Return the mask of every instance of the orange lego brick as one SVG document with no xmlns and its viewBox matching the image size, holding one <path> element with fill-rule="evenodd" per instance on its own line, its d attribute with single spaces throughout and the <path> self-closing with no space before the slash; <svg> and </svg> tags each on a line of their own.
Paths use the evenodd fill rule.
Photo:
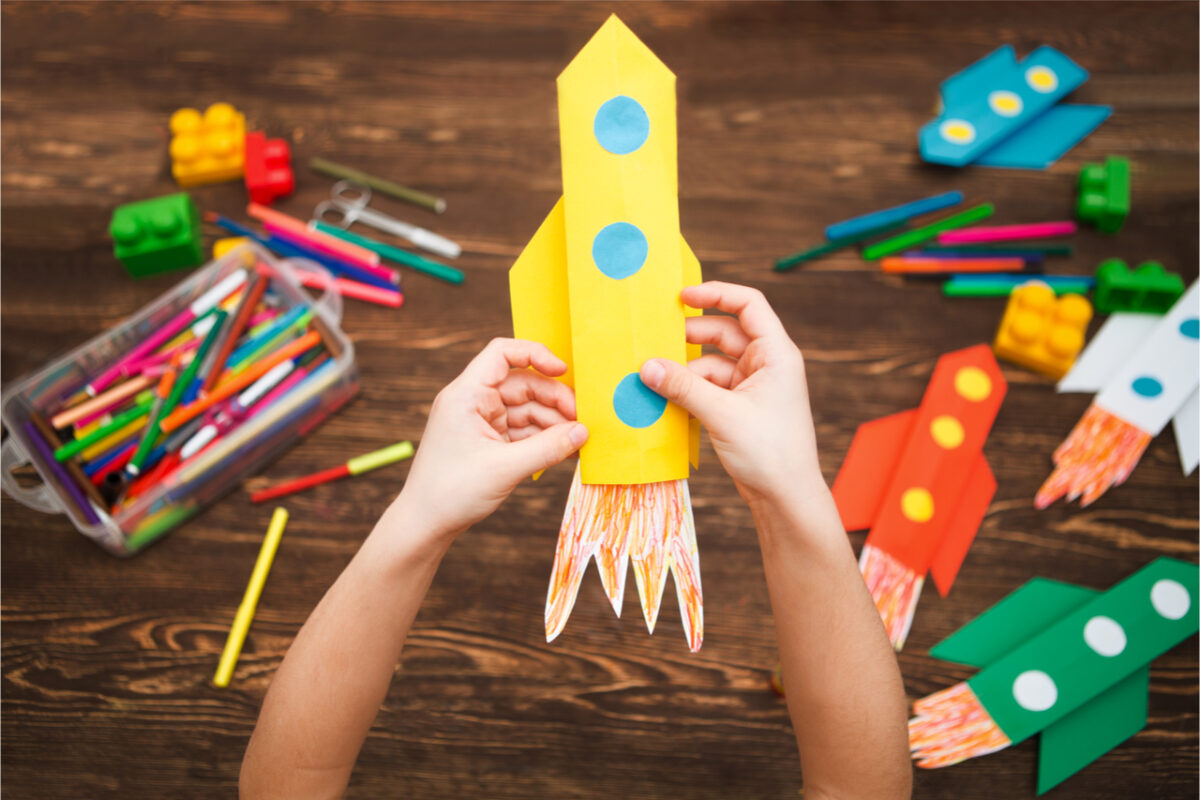
<svg viewBox="0 0 1200 800">
<path fill-rule="evenodd" d="M 1050 286 L 1034 280 L 1016 289 L 1011 295 L 992 347 L 996 356 L 1057 380 L 1068 372 L 1083 346 L 1087 327 L 1093 313 L 1092 304 L 1081 295 L 1070 294 L 1057 298 Z"/>
<path fill-rule="evenodd" d="M 228 103 L 214 103 L 203 114 L 192 108 L 179 109 L 172 115 L 169 123 L 172 136 L 170 150 L 173 176 L 178 184 L 183 187 L 234 180 L 242 177 L 244 171 L 245 149 L 245 116 Z"/>
</svg>

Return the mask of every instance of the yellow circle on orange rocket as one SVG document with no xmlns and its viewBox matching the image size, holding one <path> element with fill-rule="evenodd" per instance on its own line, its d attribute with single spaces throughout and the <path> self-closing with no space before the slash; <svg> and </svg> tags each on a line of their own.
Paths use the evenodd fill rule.
<svg viewBox="0 0 1200 800">
<path fill-rule="evenodd" d="M 947 450 L 951 450 L 960 446 L 964 438 L 964 431 L 962 425 L 955 417 L 948 415 L 941 415 L 932 420 L 930 430 L 933 439 L 941 447 Z"/>
<path fill-rule="evenodd" d="M 978 367 L 968 366 L 958 370 L 954 379 L 955 390 L 962 397 L 973 402 L 978 402 L 987 398 L 992 390 L 991 380 L 985 372 Z"/>
<path fill-rule="evenodd" d="M 932 496 L 928 490 L 920 487 L 906 489 L 901 498 L 901 510 L 905 518 L 914 522 L 922 523 L 931 519 L 934 513 L 934 505 Z"/>
</svg>

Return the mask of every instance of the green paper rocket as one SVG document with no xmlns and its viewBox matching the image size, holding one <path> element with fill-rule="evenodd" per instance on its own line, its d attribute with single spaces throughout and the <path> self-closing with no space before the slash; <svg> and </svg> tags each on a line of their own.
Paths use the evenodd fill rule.
<svg viewBox="0 0 1200 800">
<path fill-rule="evenodd" d="M 998 750 L 1040 733 L 1038 793 L 1042 794 L 1141 730 L 1146 723 L 1150 661 L 1198 631 L 1197 601 L 1200 572 L 1196 565 L 1161 557 L 1105 592 L 1036 577 L 932 649 L 935 657 L 982 668 L 969 681 L 913 703 L 915 716 L 910 722 L 910 741 L 918 766 L 937 767 Z"/>
</svg>

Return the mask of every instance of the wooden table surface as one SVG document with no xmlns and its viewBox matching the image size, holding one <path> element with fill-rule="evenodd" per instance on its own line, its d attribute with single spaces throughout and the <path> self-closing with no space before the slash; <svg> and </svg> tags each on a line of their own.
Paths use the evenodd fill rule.
<svg viewBox="0 0 1200 800">
<path fill-rule="evenodd" d="M 1060 271 L 1089 274 L 1101 258 L 1159 259 L 1190 281 L 1197 277 L 1197 10 L 1195 5 L 642 5 L 621 7 L 621 15 L 677 75 L 681 221 L 707 276 L 762 287 L 806 355 L 824 473 L 832 481 L 858 424 L 917 404 L 939 354 L 992 338 L 1003 300 L 944 300 L 936 286 L 886 278 L 849 251 L 787 275 L 771 272 L 773 259 L 819 240 L 826 223 L 950 188 L 997 205 L 996 224 L 1069 217 L 1080 165 L 1120 152 L 1134 162 L 1134 213 L 1116 238 L 1085 230 Z M 554 79 L 612 9 L 606 5 L 3 5 L 3 378 L 7 384 L 109 327 L 177 283 L 179 274 L 133 282 L 113 259 L 106 229 L 114 205 L 170 192 L 165 122 L 176 107 L 232 101 L 255 127 L 292 140 L 299 188 L 278 207 L 305 217 L 331 184 L 302 165 L 320 154 L 439 193 L 450 201 L 443 219 L 381 198 L 381 209 L 427 223 L 465 244 L 463 287 L 406 274 L 407 302 L 399 312 L 348 301 L 344 326 L 357 345 L 361 396 L 264 472 L 270 480 L 303 474 L 400 438 L 418 439 L 433 396 L 489 338 L 510 332 L 506 271 L 561 191 Z M 543 641 L 542 605 L 570 469 L 521 486 L 499 512 L 453 546 L 429 594 L 351 783 L 350 797 L 795 798 L 803 785 L 786 708 L 766 687 L 777 646 L 751 518 L 705 443 L 704 467 L 691 479 L 706 595 L 707 639 L 699 655 L 687 654 L 674 601 L 665 603 L 658 634 L 648 638 L 630 597 L 618 622 L 590 572 L 566 632 L 550 646 Z M 67 523 L 3 499 L 3 788 L 7 797 L 229 797 L 263 695 L 292 637 L 403 482 L 406 466 L 290 497 L 291 519 L 231 688 L 216 690 L 209 682 L 271 511 L 236 491 L 134 560 L 114 560 Z M 1162 554 L 1197 560 L 1197 479 L 1182 477 L 1170 433 L 1157 437 L 1130 480 L 1087 509 L 1061 503 L 1035 512 L 1031 498 L 1050 468 L 1050 455 L 1091 401 L 1087 395 L 1057 396 L 1050 381 L 1005 365 L 1010 391 L 985 448 L 1000 488 L 950 596 L 926 590 L 900 662 L 910 699 L 947 686 L 971 673 L 928 656 L 931 646 L 1035 574 L 1105 588 Z M 1048 172 L 932 168 L 917 158 L 916 131 L 931 115 L 938 82 L 1006 42 L 1023 54 L 1043 42 L 1060 48 L 1092 73 L 1075 98 L 1114 106 L 1113 117 Z M 1197 646 L 1195 637 L 1153 662 L 1148 727 L 1054 791 L 1058 798 L 1197 797 Z M 919 798 L 1032 797 L 1037 745 L 1030 740 L 999 754 L 915 777 Z M 194 190 L 199 206 L 243 218 L 244 188 L 235 182 Z"/>
</svg>

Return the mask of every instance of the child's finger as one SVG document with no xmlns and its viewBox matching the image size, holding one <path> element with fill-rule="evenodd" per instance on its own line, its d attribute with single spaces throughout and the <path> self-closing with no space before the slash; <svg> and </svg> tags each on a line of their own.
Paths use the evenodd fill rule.
<svg viewBox="0 0 1200 800">
<path fill-rule="evenodd" d="M 515 482 L 556 464 L 568 457 L 586 442 L 588 435 L 587 428 L 579 422 L 566 422 L 545 429 L 525 438 L 513 442 L 504 448 L 506 467 L 512 468 L 512 472 L 508 477 Z"/>
<path fill-rule="evenodd" d="M 678 363 L 665 359 L 648 359 L 641 367 L 640 378 L 652 390 L 685 409 L 707 426 L 711 427 L 710 422 L 718 419 L 728 394 L 722 389 Z"/>
<path fill-rule="evenodd" d="M 545 375 L 553 376 L 562 375 L 567 369 L 566 363 L 557 357 L 543 344 L 525 340 L 506 338 L 495 338 L 467 365 L 462 374 L 468 381 L 494 387 L 506 377 L 511 369 L 532 367 Z"/>
<path fill-rule="evenodd" d="M 698 286 L 686 287 L 681 294 L 681 298 L 686 305 L 695 308 L 714 308 L 736 315 L 746 333 L 752 338 L 786 336 L 786 330 L 761 291 L 750 287 L 717 281 L 709 281 Z"/>
<path fill-rule="evenodd" d="M 565 384 L 530 371 L 513 371 L 500 383 L 497 389 L 505 405 L 512 406 L 531 401 L 535 401 L 547 406 L 556 408 L 568 419 L 574 419 L 576 412 L 574 392 Z"/>
<path fill-rule="evenodd" d="M 557 424 L 571 421 L 556 408 L 532 401 L 509 407 L 507 411 L 507 422 L 510 429 L 534 425 L 544 429 Z"/>
<path fill-rule="evenodd" d="M 721 316 L 700 316 L 685 319 L 687 342 L 694 344 L 708 344 L 716 346 L 723 353 L 734 358 L 740 358 L 751 340 L 736 318 Z"/>
<path fill-rule="evenodd" d="M 734 385 L 736 362 L 728 357 L 714 354 L 708 354 L 688 362 L 688 368 L 695 374 L 724 389 L 731 389 Z"/>
</svg>

